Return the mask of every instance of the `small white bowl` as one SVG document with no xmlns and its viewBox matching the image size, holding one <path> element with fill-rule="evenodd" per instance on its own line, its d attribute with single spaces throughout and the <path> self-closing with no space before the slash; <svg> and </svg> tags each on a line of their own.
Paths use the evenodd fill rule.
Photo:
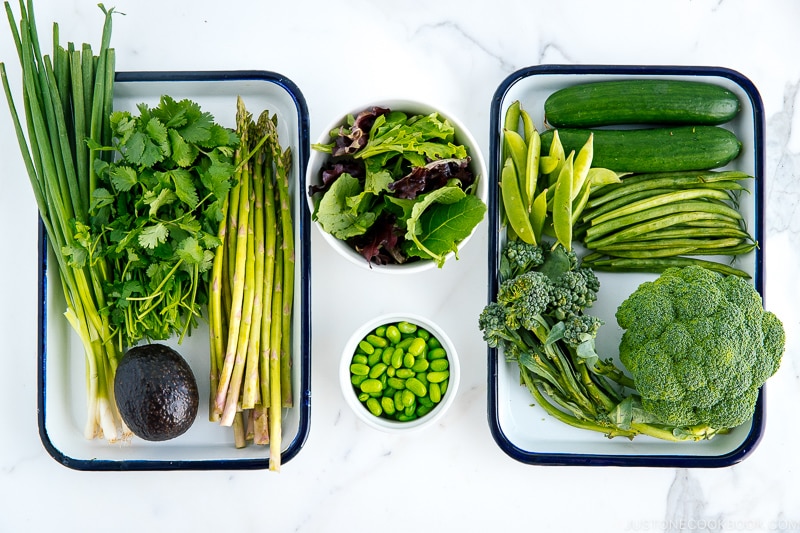
<svg viewBox="0 0 800 533">
<path fill-rule="evenodd" d="M 426 428 L 438 422 L 454 402 L 460 382 L 460 365 L 455 346 L 443 330 L 430 320 L 413 314 L 403 313 L 394 313 L 380 316 L 369 321 L 356 330 L 345 345 L 340 361 L 339 376 L 341 390 L 345 401 L 359 419 L 370 427 L 389 433 L 408 433 Z M 407 321 L 427 330 L 431 335 L 437 338 L 447 354 L 449 366 L 449 377 L 447 389 L 440 401 L 431 411 L 419 418 L 403 422 L 373 415 L 358 399 L 358 395 L 351 381 L 350 364 L 360 341 L 380 326 L 399 322 Z"/>
<path fill-rule="evenodd" d="M 315 144 L 327 144 L 331 142 L 330 132 L 345 124 L 347 115 L 356 116 L 364 110 L 377 106 L 404 112 L 410 115 L 427 115 L 435 112 L 452 124 L 456 132 L 455 142 L 465 146 L 471 159 L 470 167 L 477 179 L 475 195 L 488 205 L 488 179 L 487 166 L 481 150 L 476 140 L 460 120 L 439 108 L 418 101 L 401 99 L 391 99 L 369 103 L 348 111 L 324 128 Z M 432 260 L 418 260 L 402 264 L 377 265 L 368 263 L 366 259 L 344 241 L 337 238 L 325 231 L 318 222 L 314 222 L 325 240 L 341 255 L 354 264 L 369 270 L 393 274 L 406 274 L 420 272 L 436 267 L 436 262 Z M 307 182 L 309 186 L 319 184 L 321 168 L 331 156 L 312 148 L 307 167 Z M 477 225 L 470 234 L 457 244 L 460 251 L 476 231 Z M 306 197 L 310 211 L 314 213 L 314 199 L 306 193 Z M 454 260 L 455 252 L 451 252 L 446 255 L 446 261 Z"/>
</svg>

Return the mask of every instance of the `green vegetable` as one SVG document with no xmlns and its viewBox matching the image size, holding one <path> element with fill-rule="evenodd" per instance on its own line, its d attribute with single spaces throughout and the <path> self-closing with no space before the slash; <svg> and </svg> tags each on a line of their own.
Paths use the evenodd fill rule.
<svg viewBox="0 0 800 533">
<path fill-rule="evenodd" d="M 592 191 L 603 185 L 620 181 L 618 175 L 610 170 L 592 167 L 594 149 L 592 136 L 577 150 L 571 150 L 566 154 L 559 140 L 558 132 L 554 133 L 546 155 L 542 155 L 542 140 L 527 112 L 515 101 L 507 108 L 503 133 L 503 153 L 506 154 L 499 183 L 504 217 L 511 235 L 533 245 L 537 244 L 545 233 L 554 234 L 561 245 L 570 250 L 573 238 L 573 228 L 586 206 Z M 520 121 L 523 133 L 519 133 Z"/>
<path fill-rule="evenodd" d="M 619 306 L 616 315 L 619 325 L 625 330 L 620 345 L 620 360 L 631 373 L 643 407 L 665 424 L 697 428 L 704 427 L 711 431 L 735 427 L 747 421 L 753 414 L 759 389 L 778 369 L 784 348 L 785 334 L 782 323 L 774 314 L 763 309 L 761 298 L 752 285 L 739 277 L 722 275 L 700 267 L 666 269 L 655 281 L 644 283 Z"/>
<path fill-rule="evenodd" d="M 740 101 L 734 93 L 716 84 L 684 80 L 652 79 L 625 79 L 577 84 L 557 90 L 546 99 L 544 106 L 546 122 L 555 127 L 569 127 L 580 128 L 628 124 L 663 124 L 718 125 L 732 120 L 740 111 Z"/>
<path fill-rule="evenodd" d="M 108 116 L 112 101 L 115 56 L 110 44 L 113 10 L 99 5 L 105 16 L 100 50 L 95 57 L 90 45 L 85 44 L 79 49 L 69 42 L 65 49 L 58 41 L 58 25 L 53 26 L 53 55 L 42 55 L 32 2 L 20 2 L 20 22 L 17 28 L 9 2 L 4 3 L 21 66 L 22 96 L 25 117 L 21 120 L 14 103 L 4 64 L 0 62 L 0 72 L 16 135 L 40 215 L 66 300 L 66 318 L 80 339 L 85 352 L 87 412 L 84 434 L 86 438 L 102 437 L 111 442 L 130 434 L 122 426 L 113 393 L 114 377 L 120 353 L 114 343 L 101 341 L 113 337 L 102 288 L 108 280 L 108 264 L 90 245 L 95 238 L 90 232 L 89 210 L 96 185 L 95 161 L 102 155 L 95 149 L 110 139 Z"/>
<path fill-rule="evenodd" d="M 594 152 L 593 165 L 619 172 L 656 172 L 712 169 L 725 166 L 740 154 L 741 144 L 736 135 L 724 128 L 716 126 L 678 126 L 626 130 L 598 129 L 594 130 L 563 128 L 558 129 L 559 137 L 565 151 L 579 150 L 588 140 L 590 134 L 594 133 Z M 542 150 L 548 149 L 553 141 L 554 130 L 547 130 L 541 134 Z"/>
<path fill-rule="evenodd" d="M 351 359 L 350 376 L 355 394 L 366 394 L 358 398 L 374 416 L 400 421 L 407 421 L 421 418 L 443 399 L 450 376 L 448 358 L 438 339 L 425 329 L 411 322 L 403 320 L 375 328 L 360 341 Z M 360 357 L 380 351 L 382 358 L 368 365 L 357 362 Z"/>
<path fill-rule="evenodd" d="M 531 223 L 530 216 L 525 207 L 523 198 L 520 191 L 517 171 L 512 158 L 508 158 L 504 164 L 501 174 L 500 187 L 505 214 L 509 224 L 519 238 L 520 239 L 530 244 L 536 244 L 537 238 Z"/>
<path fill-rule="evenodd" d="M 331 133 L 332 143 L 314 145 L 313 149 L 332 154 L 321 173 L 322 183 L 309 189 L 315 205 L 313 217 L 327 233 L 346 242 L 364 257 L 369 264 L 396 264 L 430 259 L 442 268 L 448 253 L 457 251 L 458 244 L 469 235 L 485 215 L 486 205 L 474 195 L 478 177 L 472 172 L 466 146 L 456 143 L 456 129 L 438 114 L 416 115 L 376 107 L 349 118 L 347 124 Z"/>
<path fill-rule="evenodd" d="M 210 329 L 211 363 L 210 420 L 233 428 L 236 446 L 243 447 L 250 438 L 255 444 L 270 445 L 270 470 L 280 470 L 282 409 L 292 405 L 291 371 L 291 327 L 294 297 L 294 234 L 288 178 L 292 163 L 292 151 L 281 147 L 275 116 L 264 110 L 255 122 L 240 97 L 237 102 L 237 133 L 242 141 L 236 151 L 234 183 L 222 203 L 222 215 L 218 224 L 218 237 L 222 244 L 215 249 L 208 310 Z"/>
<path fill-rule="evenodd" d="M 733 171 L 702 171 L 627 175 L 620 182 L 597 189 L 589 199 L 582 218 L 575 231 L 578 238 L 592 253 L 583 259 L 586 265 L 599 269 L 661 272 L 667 265 L 678 266 L 691 256 L 708 255 L 735 257 L 748 253 L 758 246 L 748 231 L 738 208 L 738 195 L 747 188 L 740 182 L 751 177 L 741 172 Z M 713 268 L 745 277 L 750 276 L 741 270 L 725 266 Z M 707 266 L 708 261 L 696 263 Z"/>
<path fill-rule="evenodd" d="M 181 340 L 196 324 L 203 305 L 208 301 L 208 282 L 215 250 L 220 243 L 216 235 L 234 167 L 232 161 L 233 151 L 240 141 L 235 133 L 215 123 L 212 114 L 202 111 L 197 103 L 185 99 L 178 101 L 164 94 L 155 108 L 139 103 L 137 117 L 126 111 L 113 112 L 110 117 L 113 145 L 101 148 L 119 154 L 112 163 L 97 163 L 98 185 L 93 191 L 91 209 L 93 232 L 97 237 L 91 246 L 101 251 L 110 265 L 110 276 L 105 292 L 109 313 L 121 346 L 132 346 L 143 340 L 165 340 L 174 336 Z"/>
<path fill-rule="evenodd" d="M 592 270 L 580 264 L 574 252 L 569 252 L 559 244 L 551 248 L 510 241 L 502 250 L 500 280 L 496 299 L 483 309 L 477 322 L 489 347 L 498 348 L 507 361 L 517 363 L 522 380 L 537 404 L 553 417 L 575 427 L 600 432 L 609 437 L 622 436 L 632 438 L 642 433 L 663 440 L 676 441 L 709 439 L 731 427 L 699 424 L 692 420 L 668 419 L 646 409 L 651 403 L 640 396 L 635 379 L 629 378 L 624 369 L 596 353 L 595 340 L 603 321 L 586 312 L 596 300 L 599 283 Z M 650 365 L 650 376 L 654 381 L 664 367 L 655 368 L 664 358 L 661 354 L 668 347 L 646 342 L 648 333 L 660 334 L 676 316 L 671 307 L 714 309 L 710 304 L 714 296 L 706 296 L 701 288 L 691 291 L 665 285 L 662 298 L 638 299 L 647 303 L 638 310 L 630 307 L 624 311 L 626 321 L 637 321 L 639 335 L 626 341 L 641 348 L 639 367 Z M 718 369 L 725 359 L 710 362 L 703 353 L 710 352 L 720 355 L 719 348 L 728 345 L 727 339 L 716 336 L 728 332 L 707 322 L 702 337 L 693 338 L 687 323 L 675 325 L 669 348 L 675 359 L 687 362 L 693 357 L 702 357 L 705 364 L 715 364 Z M 757 293 L 741 278 L 731 277 L 729 283 L 736 293 L 753 304 L 749 317 L 756 317 L 760 328 L 761 308 Z M 782 343 L 781 330 L 769 329 L 764 344 L 772 354 Z M 692 386 L 693 375 L 675 373 L 669 384 L 671 393 L 675 393 L 681 379 L 685 381 L 684 389 Z M 744 338 L 756 332 L 751 326 L 730 337 L 752 351 L 755 345 Z M 729 328 L 744 327 L 742 320 L 731 322 Z M 774 329 L 774 321 L 769 317 L 765 323 Z M 696 395 L 702 394 L 703 389 L 696 389 Z M 703 382 L 703 387 L 716 385 Z"/>
</svg>

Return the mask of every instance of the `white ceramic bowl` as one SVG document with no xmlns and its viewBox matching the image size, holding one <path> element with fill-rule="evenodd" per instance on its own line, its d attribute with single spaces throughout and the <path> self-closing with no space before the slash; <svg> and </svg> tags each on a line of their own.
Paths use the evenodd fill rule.
<svg viewBox="0 0 800 533">
<path fill-rule="evenodd" d="M 344 124 L 348 115 L 356 116 L 361 112 L 374 106 L 384 107 L 394 111 L 402 111 L 411 115 L 421 114 L 426 115 L 435 112 L 452 124 L 456 131 L 456 143 L 464 145 L 471 159 L 470 167 L 477 179 L 475 193 L 486 205 L 488 197 L 488 181 L 487 166 L 480 148 L 476 140 L 460 120 L 438 107 L 417 101 L 400 99 L 392 99 L 368 103 L 348 111 L 325 127 L 315 144 L 327 144 L 331 142 L 330 133 Z M 368 263 L 363 257 L 344 241 L 339 239 L 328 233 L 316 222 L 317 227 L 324 238 L 338 253 L 353 263 L 368 270 L 396 274 L 409 274 L 437 267 L 434 260 L 419 260 L 402 264 L 377 265 Z M 307 182 L 309 186 L 319 184 L 321 180 L 320 174 L 322 167 L 331 156 L 312 148 L 307 167 Z M 470 234 L 457 244 L 460 251 L 475 232 L 476 226 Z M 313 215 L 314 209 L 314 199 L 306 194 L 309 208 Z M 446 261 L 455 260 L 455 252 L 450 252 L 446 257 Z"/>
<path fill-rule="evenodd" d="M 413 314 L 403 313 L 393 313 L 377 317 L 364 324 L 354 332 L 344 347 L 341 357 L 339 371 L 340 386 L 345 401 L 359 419 L 370 427 L 389 433 L 407 433 L 429 427 L 439 421 L 454 402 L 460 382 L 460 365 L 455 346 L 443 330 L 430 320 Z M 350 364 L 360 341 L 380 326 L 398 322 L 407 321 L 427 330 L 431 335 L 437 338 L 447 354 L 450 374 L 447 389 L 439 403 L 429 412 L 423 416 L 410 421 L 399 421 L 373 415 L 358 399 L 358 394 L 351 381 Z"/>
</svg>

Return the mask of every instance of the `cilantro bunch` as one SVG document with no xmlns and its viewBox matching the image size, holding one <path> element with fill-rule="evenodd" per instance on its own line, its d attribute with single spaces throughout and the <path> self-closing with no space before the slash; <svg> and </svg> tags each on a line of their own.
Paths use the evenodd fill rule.
<svg viewBox="0 0 800 533">
<path fill-rule="evenodd" d="M 176 335 L 181 339 L 195 326 L 201 307 L 208 299 L 208 278 L 215 250 L 220 244 L 217 232 L 234 171 L 233 154 L 240 141 L 237 133 L 215 123 L 213 116 L 188 99 L 178 101 L 169 96 L 162 96 L 156 108 L 138 104 L 138 117 L 127 111 L 111 113 L 112 146 L 102 148 L 116 152 L 114 162 L 97 162 L 98 185 L 93 191 L 91 201 L 91 231 L 102 250 L 102 254 L 112 267 L 105 285 L 106 311 L 122 345 L 131 346 L 142 340 L 164 340 Z"/>
<path fill-rule="evenodd" d="M 332 133 L 330 144 L 313 144 L 314 149 L 331 154 L 331 158 L 321 172 L 321 184 L 308 189 L 315 202 L 313 217 L 328 234 L 345 241 L 365 258 L 369 264 L 399 264 L 421 260 L 433 260 L 441 268 L 448 253 L 457 251 L 457 244 L 469 235 L 485 214 L 486 206 L 474 193 L 477 180 L 469 165 L 471 160 L 466 147 L 455 142 L 456 128 L 437 113 L 414 115 L 374 106 L 348 119 L 348 123 Z"/>
</svg>

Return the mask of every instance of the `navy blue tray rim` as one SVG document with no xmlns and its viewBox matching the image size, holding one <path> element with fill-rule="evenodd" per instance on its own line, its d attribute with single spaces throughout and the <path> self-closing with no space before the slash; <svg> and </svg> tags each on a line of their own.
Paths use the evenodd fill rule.
<svg viewBox="0 0 800 533">
<path fill-rule="evenodd" d="M 157 471 L 180 470 L 244 470 L 267 469 L 270 463 L 269 458 L 159 461 L 161 460 L 132 460 L 116 461 L 108 460 L 76 459 L 65 454 L 56 447 L 48 435 L 46 427 L 46 380 L 47 340 L 46 336 L 47 314 L 47 257 L 48 245 L 43 223 L 39 218 L 38 247 L 38 302 L 37 325 L 38 332 L 37 361 L 37 391 L 38 424 L 40 439 L 45 449 L 57 462 L 71 469 L 82 471 Z M 295 103 L 297 114 L 299 139 L 295 160 L 299 170 L 298 192 L 306 191 L 306 170 L 309 154 L 309 117 L 307 103 L 298 86 L 288 78 L 275 72 L 262 70 L 236 70 L 232 71 L 123 71 L 115 73 L 115 82 L 147 82 L 170 81 L 174 82 L 261 81 L 275 84 L 285 89 Z M 309 311 L 301 315 L 300 350 L 298 357 L 301 369 L 299 405 L 294 408 L 300 410 L 300 422 L 297 434 L 281 455 L 281 462 L 285 464 L 298 454 L 307 440 L 310 428 L 311 388 L 311 325 L 310 212 L 302 207 L 299 222 L 301 267 L 300 300 L 302 308 Z"/>
<path fill-rule="evenodd" d="M 495 299 L 498 286 L 499 251 L 498 182 L 501 166 L 499 155 L 499 128 L 502 102 L 510 88 L 521 79 L 534 75 L 582 74 L 701 77 L 712 76 L 729 79 L 740 86 L 750 100 L 753 109 L 755 162 L 755 193 L 756 197 L 755 228 L 751 228 L 759 245 L 756 255 L 754 278 L 754 285 L 763 298 L 765 277 L 764 272 L 765 249 L 764 230 L 764 107 L 759 93 L 752 81 L 737 71 L 725 67 L 665 65 L 661 66 L 633 65 L 590 65 L 544 64 L 519 69 L 505 78 L 495 91 L 491 104 L 490 122 L 489 217 L 488 287 L 487 303 Z M 622 455 L 539 453 L 521 449 L 511 442 L 499 425 L 498 384 L 498 357 L 496 348 L 487 348 L 488 370 L 488 421 L 492 436 L 502 451 L 519 462 L 531 465 L 570 466 L 609 466 L 695 468 L 717 468 L 730 466 L 740 462 L 751 454 L 762 438 L 766 423 L 766 385 L 760 390 L 751 429 L 745 440 L 737 449 L 720 456 L 696 456 L 671 454 L 651 455 Z"/>
</svg>

